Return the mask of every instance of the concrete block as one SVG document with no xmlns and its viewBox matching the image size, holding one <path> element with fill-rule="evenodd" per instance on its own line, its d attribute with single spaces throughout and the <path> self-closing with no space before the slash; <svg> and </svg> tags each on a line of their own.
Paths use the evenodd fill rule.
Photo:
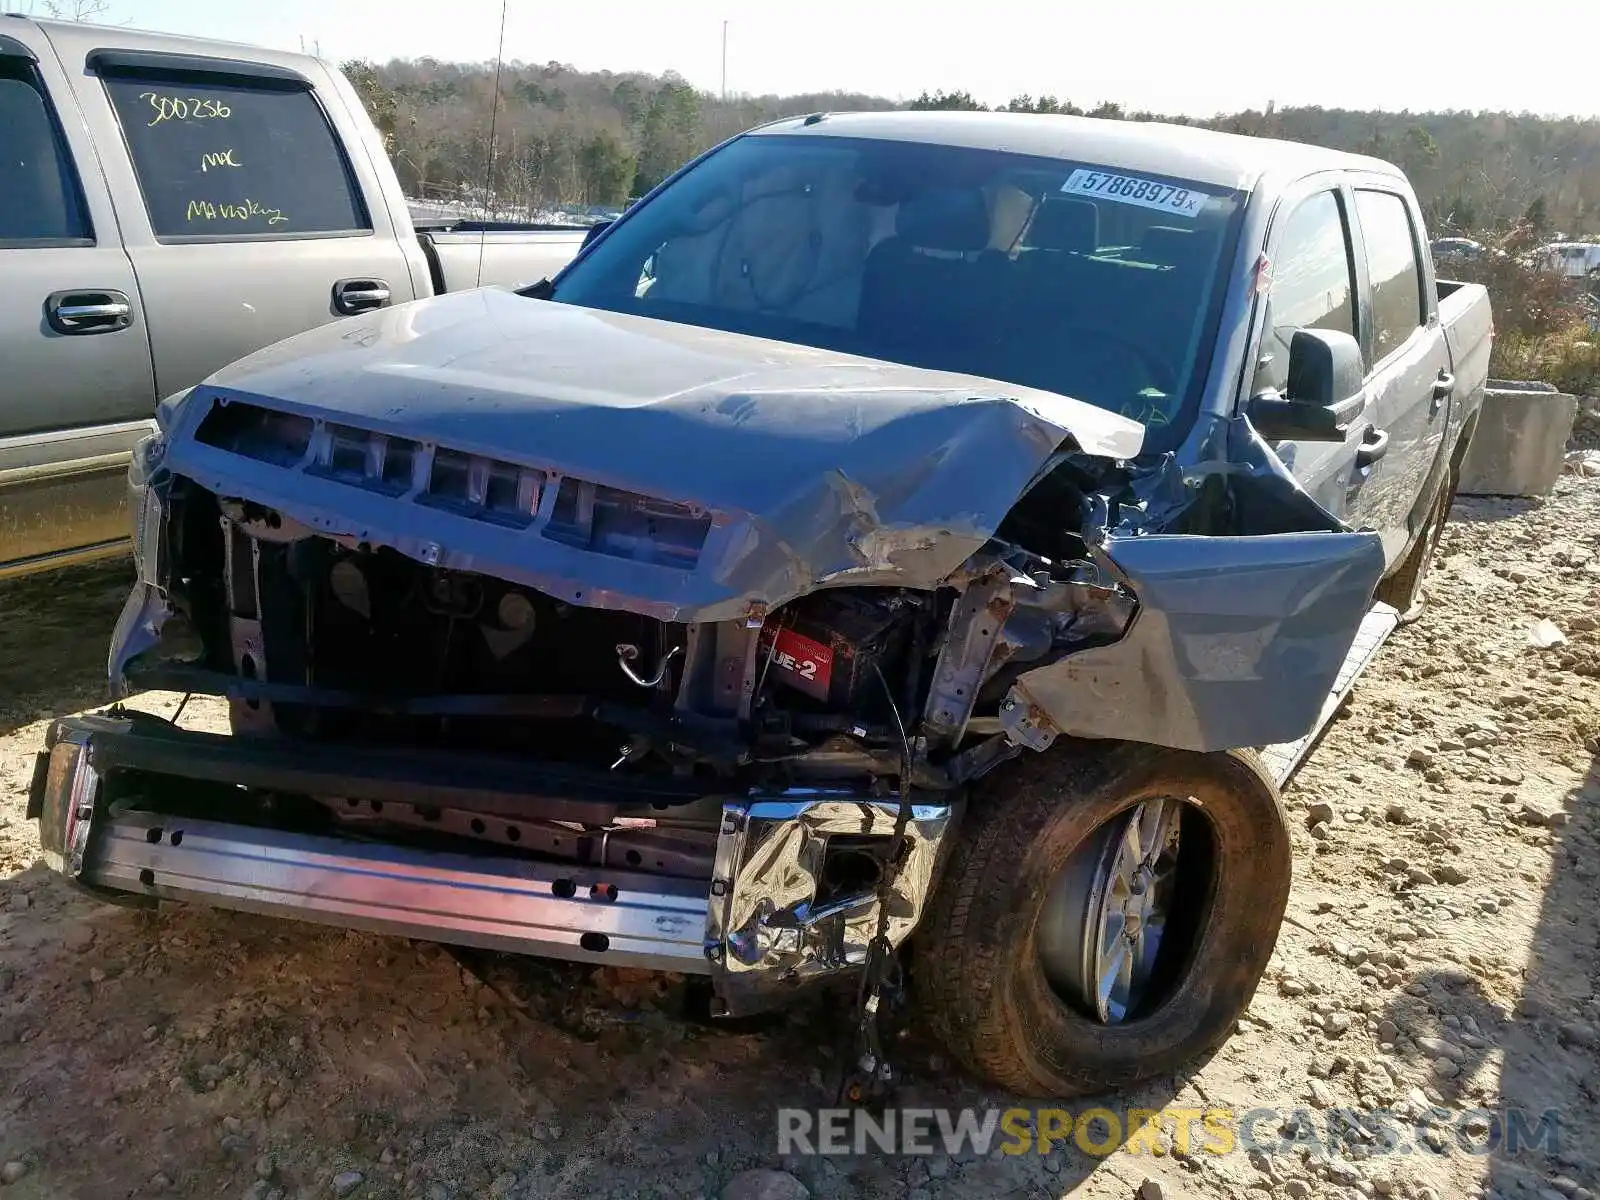
<svg viewBox="0 0 1600 1200">
<path fill-rule="evenodd" d="M 1577 409 L 1576 397 L 1556 391 L 1553 385 L 1531 381 L 1489 380 L 1481 415 L 1461 469 L 1458 494 L 1533 497 L 1548 495 L 1562 470 L 1566 445 L 1570 438 Z"/>
</svg>

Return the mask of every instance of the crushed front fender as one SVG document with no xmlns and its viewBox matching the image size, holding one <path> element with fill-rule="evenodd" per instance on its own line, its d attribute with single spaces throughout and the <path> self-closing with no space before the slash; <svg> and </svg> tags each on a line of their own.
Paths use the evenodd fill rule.
<svg viewBox="0 0 1600 1200">
<path fill-rule="evenodd" d="M 1353 642 L 1385 565 L 1381 542 L 1377 534 L 1316 532 L 1249 536 L 1158 535 L 1107 539 L 1102 549 L 1104 564 L 1137 597 L 1138 609 L 1124 637 L 1111 644 L 1078 651 L 1018 676 L 1002 708 L 1002 723 L 1014 740 L 1041 749 L 1057 736 L 1125 739 L 1205 752 L 1290 742 L 1313 726 Z"/>
</svg>

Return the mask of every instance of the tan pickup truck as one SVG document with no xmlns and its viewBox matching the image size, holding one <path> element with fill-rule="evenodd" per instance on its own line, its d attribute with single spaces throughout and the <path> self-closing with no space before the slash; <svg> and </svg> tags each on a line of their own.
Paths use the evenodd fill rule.
<svg viewBox="0 0 1600 1200">
<path fill-rule="evenodd" d="M 334 66 L 314 58 L 248 46 L 0 15 L 0 322 L 0 578 L 121 552 L 127 547 L 126 476 L 130 447 L 148 432 L 158 399 L 194 385 L 222 366 L 283 338 L 351 314 L 483 284 L 523 285 L 550 275 L 573 256 L 587 232 L 582 227 L 414 222 L 380 139 L 353 89 Z"/>
</svg>

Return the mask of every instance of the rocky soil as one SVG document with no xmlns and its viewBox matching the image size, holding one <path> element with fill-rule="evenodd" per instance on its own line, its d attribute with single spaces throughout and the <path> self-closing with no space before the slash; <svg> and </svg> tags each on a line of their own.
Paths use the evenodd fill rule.
<svg viewBox="0 0 1600 1200">
<path fill-rule="evenodd" d="M 430 945 L 179 907 L 154 915 L 93 904 L 45 872 L 23 797 L 47 718 L 96 703 L 107 635 L 128 579 L 119 564 L 0 587 L 0 1200 L 162 1196 L 260 1200 L 320 1197 L 933 1197 L 1518 1197 L 1580 1200 L 1600 1190 L 1600 874 L 1600 479 L 1573 476 L 1546 502 L 1462 501 L 1454 511 L 1424 619 L 1396 635 L 1287 795 L 1299 856 L 1290 913 L 1270 972 L 1235 1037 L 1191 1073 L 1098 1101 L 1112 1108 L 1271 1109 L 1253 1125 L 1261 1150 L 1218 1155 L 1163 1139 L 1096 1157 L 1069 1145 L 1046 1156 L 778 1158 L 775 1109 L 831 1104 L 844 1032 L 838 1007 L 824 1000 L 774 1022 L 730 1031 L 707 1028 L 683 985 L 638 974 L 449 952 Z M 960 1079 L 914 1031 L 898 1039 L 905 1104 L 1005 1106 L 1015 1101 Z M 1553 1111 L 1555 1137 L 1532 1149 L 1497 1138 L 1487 1115 L 1508 1106 L 1538 1118 Z M 1338 1114 L 1363 1107 L 1396 1112 L 1396 1148 Z M 195 701 L 183 723 L 216 726 L 221 712 Z M 138 704 L 170 714 L 176 697 L 147 694 Z"/>
</svg>

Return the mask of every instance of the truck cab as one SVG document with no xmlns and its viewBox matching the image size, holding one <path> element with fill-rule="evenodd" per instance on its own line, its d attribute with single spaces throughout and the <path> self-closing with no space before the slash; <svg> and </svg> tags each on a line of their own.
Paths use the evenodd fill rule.
<svg viewBox="0 0 1600 1200">
<path fill-rule="evenodd" d="M 1411 549 L 1450 464 L 1443 452 L 1448 443 L 1453 450 L 1469 416 L 1477 410 L 1488 366 L 1488 313 L 1475 289 L 1439 287 L 1419 207 L 1410 185 L 1398 171 L 1357 163 L 1346 169 L 1304 175 L 1283 188 L 1266 213 L 1262 250 L 1263 324 L 1246 411 L 1264 412 L 1261 396 L 1290 395 L 1294 336 L 1305 329 L 1326 333 L 1344 372 L 1340 401 L 1358 399 L 1344 428 L 1309 438 L 1266 419 L 1259 422 L 1275 453 L 1310 495 L 1351 525 L 1380 532 L 1391 572 Z"/>
</svg>

